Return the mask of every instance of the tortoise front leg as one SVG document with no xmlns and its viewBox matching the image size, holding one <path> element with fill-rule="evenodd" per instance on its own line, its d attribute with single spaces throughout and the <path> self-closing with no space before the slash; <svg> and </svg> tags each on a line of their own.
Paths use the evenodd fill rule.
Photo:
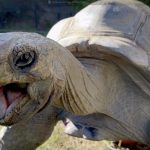
<svg viewBox="0 0 150 150">
<path fill-rule="evenodd" d="M 57 113 L 60 111 L 55 108 L 52 108 L 52 107 L 48 109 L 45 109 L 39 113 L 38 113 L 31 119 L 30 120 L 19 123 L 10 127 L 3 127 L 0 132 L 0 150 L 23 150 L 34 150 L 40 145 L 44 142 L 50 137 L 54 127 L 56 124 L 58 120 L 57 119 Z"/>
<path fill-rule="evenodd" d="M 101 140 L 112 140 L 117 141 L 121 139 L 129 139 L 127 140 L 135 139 L 136 141 L 140 140 L 138 138 L 134 136 L 131 132 L 127 131 L 126 129 L 121 123 L 114 119 L 106 115 L 100 113 L 96 113 L 84 116 L 80 116 L 69 113 L 64 111 L 59 116 L 60 119 L 63 120 L 63 121 L 65 125 L 65 133 L 75 137 L 84 138 L 90 140 L 98 141 Z M 122 133 L 126 132 L 128 136 L 125 136 L 127 135 Z"/>
</svg>

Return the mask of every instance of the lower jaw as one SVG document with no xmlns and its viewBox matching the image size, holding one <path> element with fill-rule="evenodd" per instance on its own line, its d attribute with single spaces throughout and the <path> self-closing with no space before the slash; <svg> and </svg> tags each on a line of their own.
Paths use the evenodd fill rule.
<svg viewBox="0 0 150 150">
<path fill-rule="evenodd" d="M 49 99 L 42 104 L 42 105 L 39 103 L 40 102 L 34 99 L 31 99 L 29 95 L 28 94 L 28 98 L 27 96 L 22 99 L 18 104 L 17 102 L 17 106 L 14 107 L 9 110 L 7 110 L 7 112 L 4 118 L 0 120 L 0 125 L 4 125 L 7 126 L 26 121 L 31 118 L 37 113 L 45 107 L 47 106 L 45 106 L 49 101 Z"/>
<path fill-rule="evenodd" d="M 29 101 L 31 101 L 28 96 L 24 96 L 21 100 L 21 102 L 19 99 L 17 100 L 8 107 L 6 111 L 5 116 L 1 119 L 0 120 L 0 125 L 11 125 L 15 123 L 15 119 L 16 121 L 17 119 L 20 114 L 20 113 L 25 106 Z"/>
</svg>

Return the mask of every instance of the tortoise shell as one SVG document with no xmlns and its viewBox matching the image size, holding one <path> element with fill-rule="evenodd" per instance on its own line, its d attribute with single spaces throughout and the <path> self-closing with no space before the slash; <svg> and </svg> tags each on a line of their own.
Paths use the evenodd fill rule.
<svg viewBox="0 0 150 150">
<path fill-rule="evenodd" d="M 55 25 L 53 27 L 48 34 L 47 37 L 52 39 L 58 42 L 62 45 L 66 47 L 77 57 L 89 57 L 99 59 L 103 53 L 119 56 L 121 59 L 125 58 L 133 64 L 147 71 L 150 69 L 149 65 L 150 55 L 150 28 L 149 30 L 150 24 L 150 8 L 142 3 L 135 0 L 128 0 L 124 1 L 120 0 L 102 0 L 91 4 L 79 12 L 73 17 L 68 18 L 60 21 Z"/>
</svg>

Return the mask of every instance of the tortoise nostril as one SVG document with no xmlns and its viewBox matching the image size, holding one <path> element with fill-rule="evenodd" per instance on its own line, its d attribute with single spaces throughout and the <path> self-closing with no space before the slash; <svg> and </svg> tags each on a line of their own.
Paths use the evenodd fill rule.
<svg viewBox="0 0 150 150">
<path fill-rule="evenodd" d="M 35 63 L 36 59 L 36 55 L 35 51 L 31 51 L 27 52 L 21 52 L 16 55 L 14 55 L 12 60 L 13 66 L 15 70 L 26 71 L 31 68 L 34 63 Z"/>
</svg>

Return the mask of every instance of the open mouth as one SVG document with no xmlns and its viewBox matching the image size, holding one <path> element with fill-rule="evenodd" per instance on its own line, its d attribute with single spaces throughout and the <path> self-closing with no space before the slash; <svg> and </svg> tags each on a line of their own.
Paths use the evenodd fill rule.
<svg viewBox="0 0 150 150">
<path fill-rule="evenodd" d="M 13 109 L 27 94 L 27 90 L 28 84 L 26 83 L 11 83 L 4 86 L 1 86 L 0 89 L 0 119 L 4 118 L 7 113 Z"/>
</svg>

